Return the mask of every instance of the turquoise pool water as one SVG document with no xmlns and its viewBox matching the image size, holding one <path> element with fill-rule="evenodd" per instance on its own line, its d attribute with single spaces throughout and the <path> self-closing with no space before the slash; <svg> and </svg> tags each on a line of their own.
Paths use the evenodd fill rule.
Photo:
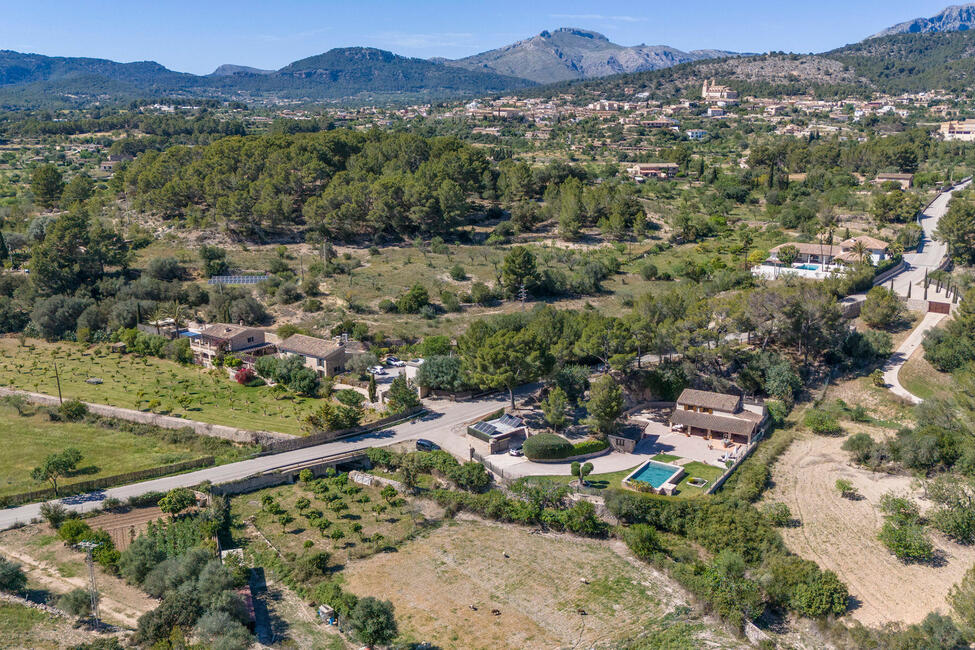
<svg viewBox="0 0 975 650">
<path fill-rule="evenodd" d="M 648 461 L 645 465 L 638 469 L 634 474 L 630 476 L 630 480 L 636 480 L 645 482 L 650 484 L 655 488 L 659 488 L 671 478 L 680 469 L 673 466 L 653 461 Z"/>
<path fill-rule="evenodd" d="M 810 264 L 802 264 L 795 268 L 806 270 L 817 271 L 821 269 L 818 265 Z"/>
</svg>

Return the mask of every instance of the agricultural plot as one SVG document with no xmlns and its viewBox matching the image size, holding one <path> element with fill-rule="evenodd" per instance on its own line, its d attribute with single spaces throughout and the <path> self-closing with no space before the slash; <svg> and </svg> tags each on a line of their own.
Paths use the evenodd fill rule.
<svg viewBox="0 0 975 650">
<path fill-rule="evenodd" d="M 786 503 L 799 523 L 798 527 L 782 529 L 782 535 L 790 550 L 835 572 L 848 586 L 856 602 L 849 615 L 866 625 L 881 625 L 889 622 L 918 623 L 932 610 L 948 611 L 946 596 L 951 586 L 959 581 L 975 561 L 975 549 L 954 543 L 933 532 L 932 539 L 936 548 L 945 555 L 941 565 L 903 564 L 876 539 L 884 520 L 876 507 L 882 495 L 889 491 L 910 495 L 924 507 L 924 502 L 912 487 L 912 477 L 877 473 L 851 466 L 848 453 L 840 449 L 844 438 L 806 435 L 791 444 L 772 469 L 773 488 L 764 496 L 767 501 Z M 850 480 L 864 498 L 856 500 L 842 498 L 833 485 L 838 478 Z M 875 427 L 849 425 L 850 432 L 864 431 L 879 436 Z"/>
<path fill-rule="evenodd" d="M 302 483 L 271 488 L 235 497 L 232 502 L 232 511 L 237 521 L 248 522 L 282 554 L 293 553 L 300 555 L 312 551 L 328 551 L 336 562 L 367 556 L 397 546 L 414 534 L 433 524 L 416 505 L 400 497 L 384 498 L 380 489 L 326 479 L 326 488 L 316 491 Z M 253 549 L 266 548 L 266 544 L 258 539 Z"/>
<path fill-rule="evenodd" d="M 96 636 L 74 628 L 69 619 L 59 617 L 15 603 L 0 601 L 0 636 L 6 649 L 55 650 L 95 640 Z"/>
<path fill-rule="evenodd" d="M 166 517 L 158 507 L 152 507 L 131 509 L 126 512 L 114 513 L 106 513 L 90 519 L 86 521 L 92 529 L 101 529 L 108 533 L 111 537 L 116 549 L 120 551 L 124 550 L 142 533 L 146 531 L 149 523 Z"/>
<path fill-rule="evenodd" d="M 303 418 L 317 406 L 317 400 L 303 397 L 288 397 L 267 387 L 246 387 L 233 382 L 223 370 L 206 371 L 196 366 L 184 366 L 167 360 L 110 353 L 105 345 L 87 349 L 72 343 L 51 344 L 30 339 L 25 346 L 10 338 L 0 340 L 0 384 L 18 389 L 55 395 L 59 393 L 53 362 L 59 365 L 61 393 L 64 397 L 132 409 L 149 410 L 151 404 L 155 412 L 180 416 L 194 420 L 258 430 L 268 430 L 297 435 L 306 433 L 302 425 Z M 89 383 L 93 379 L 102 383 Z"/>
<path fill-rule="evenodd" d="M 391 553 L 384 553 L 350 564 L 343 573 L 347 588 L 360 595 L 372 595 L 393 601 L 402 632 L 416 641 L 434 641 L 442 648 L 536 648 L 569 647 L 614 648 L 657 627 L 668 613 L 687 604 L 685 596 L 669 579 L 648 566 L 630 559 L 620 544 L 553 534 L 534 534 L 530 529 L 463 519 L 453 522 Z M 713 624 L 689 634 L 686 647 L 738 647 L 738 643 Z"/>
</svg>

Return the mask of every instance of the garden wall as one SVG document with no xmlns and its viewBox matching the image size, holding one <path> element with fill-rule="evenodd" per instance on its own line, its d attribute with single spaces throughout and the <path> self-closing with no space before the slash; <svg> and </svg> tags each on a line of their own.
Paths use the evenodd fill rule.
<svg viewBox="0 0 975 650">
<path fill-rule="evenodd" d="M 153 413 L 101 404 L 85 402 L 90 412 L 101 416 L 121 419 L 171 429 L 191 428 L 197 434 L 229 440 L 241 443 L 265 445 L 278 440 L 290 440 L 297 437 L 287 434 L 256 430 L 250 430 Z M 0 396 L 19 395 L 26 397 L 30 402 L 47 406 L 58 407 L 61 401 L 55 396 L 0 387 Z"/>
</svg>

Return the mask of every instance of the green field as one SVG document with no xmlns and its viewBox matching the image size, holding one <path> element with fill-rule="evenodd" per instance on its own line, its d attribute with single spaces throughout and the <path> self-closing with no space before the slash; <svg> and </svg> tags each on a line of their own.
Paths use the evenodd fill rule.
<svg viewBox="0 0 975 650">
<path fill-rule="evenodd" d="M 318 399 L 284 396 L 268 387 L 247 387 L 238 385 L 221 369 L 207 371 L 198 366 L 184 366 L 168 360 L 110 353 L 105 345 L 88 349 L 73 343 L 52 344 L 30 339 L 24 346 L 14 339 L 0 339 L 0 385 L 53 395 L 59 394 L 53 361 L 58 363 L 61 390 L 63 397 L 133 409 L 148 410 L 152 400 L 158 400 L 153 412 L 179 416 L 194 420 L 255 430 L 266 430 L 298 435 L 307 434 L 302 425 L 303 418 L 317 406 Z M 102 384 L 86 383 L 89 378 L 99 378 Z"/>
<path fill-rule="evenodd" d="M 38 483 L 29 477 L 31 469 L 41 463 L 46 456 L 69 447 L 77 447 L 83 454 L 79 472 L 60 481 L 60 485 L 151 468 L 162 465 L 213 455 L 218 463 L 232 462 L 243 458 L 257 450 L 252 446 L 236 446 L 226 441 L 198 436 L 184 442 L 170 442 L 166 431 L 144 435 L 114 430 L 83 422 L 52 422 L 41 412 L 22 416 L 12 407 L 3 404 L 0 408 L 0 445 L 5 451 L 0 457 L 0 496 L 49 487 L 49 483 Z"/>
</svg>

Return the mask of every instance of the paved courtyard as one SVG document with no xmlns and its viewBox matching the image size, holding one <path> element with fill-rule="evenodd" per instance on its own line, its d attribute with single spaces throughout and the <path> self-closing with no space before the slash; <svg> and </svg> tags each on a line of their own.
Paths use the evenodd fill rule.
<svg viewBox="0 0 975 650">
<path fill-rule="evenodd" d="M 669 431 L 668 417 L 671 409 L 665 408 L 645 411 L 631 416 L 631 421 L 645 426 L 643 439 L 639 441 L 632 453 L 613 452 L 590 460 L 594 467 L 593 473 L 600 474 L 632 469 L 659 454 L 669 454 L 681 457 L 680 463 L 696 461 L 723 468 L 725 463 L 722 457 L 743 450 L 742 446 L 734 444 L 726 448 L 720 440 L 708 440 L 700 436 L 687 436 L 682 433 Z M 505 452 L 487 457 L 494 466 L 503 471 L 506 478 L 543 475 L 569 475 L 571 463 L 540 463 L 530 461 L 523 457 L 512 457 Z"/>
</svg>

